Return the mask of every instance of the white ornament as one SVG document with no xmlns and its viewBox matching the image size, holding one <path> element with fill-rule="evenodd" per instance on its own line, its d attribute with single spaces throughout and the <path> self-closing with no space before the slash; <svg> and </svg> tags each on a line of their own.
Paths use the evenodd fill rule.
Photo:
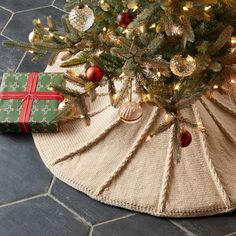
<svg viewBox="0 0 236 236">
<path fill-rule="evenodd" d="M 85 32 L 86 31 L 93 25 L 95 18 L 93 10 L 87 6 L 83 6 L 81 9 L 81 7 L 77 7 L 72 10 L 71 11 L 69 14 L 69 18 L 70 24 L 71 24 L 73 28 L 78 29 L 76 30 Z"/>
<path fill-rule="evenodd" d="M 37 31 L 33 31 L 29 34 L 28 39 L 30 43 L 31 43 L 40 41 L 41 37 L 40 37 L 39 33 L 35 32 Z"/>
</svg>

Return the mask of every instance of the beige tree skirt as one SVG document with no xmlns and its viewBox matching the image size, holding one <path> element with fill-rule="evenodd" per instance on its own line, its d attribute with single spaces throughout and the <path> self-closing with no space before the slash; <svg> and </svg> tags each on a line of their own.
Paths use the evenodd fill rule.
<svg viewBox="0 0 236 236">
<path fill-rule="evenodd" d="M 165 114 L 158 109 L 150 106 L 144 106 L 144 115 L 141 121 L 135 124 L 126 124 L 120 121 L 117 111 L 109 105 L 109 98 L 101 95 L 91 106 L 91 113 L 95 114 L 91 121 L 91 126 L 87 127 L 83 120 L 75 121 L 62 126 L 59 134 L 33 134 L 34 140 L 43 161 L 53 174 L 63 181 L 93 198 L 104 203 L 158 216 L 173 217 L 190 217 L 210 215 L 232 211 L 236 208 L 236 111 L 235 106 L 226 96 L 216 93 L 212 99 L 203 98 L 189 109 L 183 110 L 182 115 L 196 122 L 202 121 L 207 130 L 206 134 L 192 129 L 193 142 L 189 147 L 182 149 L 182 158 L 179 164 L 174 163 L 171 155 L 173 146 L 172 140 L 173 132 L 173 126 L 167 131 L 155 137 L 144 145 L 141 145 L 145 132 L 155 120 L 157 125 L 163 121 Z M 68 155 L 73 153 L 73 158 L 54 165 L 57 160 Z M 48 67 L 46 71 L 51 72 L 61 71 L 57 63 L 52 67 Z"/>
</svg>

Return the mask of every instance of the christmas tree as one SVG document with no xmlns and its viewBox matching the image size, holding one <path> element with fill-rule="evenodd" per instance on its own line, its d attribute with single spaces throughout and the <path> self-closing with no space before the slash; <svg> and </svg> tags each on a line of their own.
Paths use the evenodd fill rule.
<svg viewBox="0 0 236 236">
<path fill-rule="evenodd" d="M 65 80 L 73 83 L 80 87 L 78 90 L 54 86 L 53 89 L 65 94 L 67 98 L 60 110 L 63 115 L 72 104 L 77 103 L 83 118 L 89 126 L 90 118 L 85 100 L 89 95 L 93 101 L 97 95 L 96 89 L 101 86 L 106 86 L 112 107 L 119 108 L 119 114 L 122 120 L 129 123 L 137 122 L 142 117 L 142 104 L 147 103 L 166 111 L 166 119 L 157 129 L 151 129 L 145 140 L 149 140 L 152 136 L 160 134 L 175 124 L 175 155 L 178 160 L 181 147 L 187 147 L 191 142 L 191 134 L 185 127 L 197 128 L 200 132 L 204 131 L 203 124 L 195 122 L 181 116 L 180 111 L 192 105 L 204 95 L 211 97 L 215 90 L 229 95 L 232 101 L 236 104 L 235 93 L 232 87 L 236 81 L 232 78 L 236 73 L 236 16 L 236 0 L 194 0 L 190 1 L 178 0 L 124 0 L 120 1 L 114 0 L 89 1 L 69 0 L 65 6 L 65 10 L 70 12 L 62 17 L 64 32 L 59 31 L 52 17 L 47 17 L 47 26 L 43 25 L 38 18 L 33 21 L 34 28 L 29 37 L 29 42 L 4 41 L 4 44 L 9 47 L 17 47 L 32 53 L 34 62 L 39 60 L 48 53 L 52 53 L 50 64 L 54 62 L 59 53 L 63 52 L 61 67 L 69 67 L 64 76 Z M 79 74 L 72 69 L 83 64 L 85 68 L 85 74 Z M 138 94 L 139 100 L 133 100 L 133 94 Z M 119 90 L 116 86 L 117 82 L 123 84 Z"/>
</svg>

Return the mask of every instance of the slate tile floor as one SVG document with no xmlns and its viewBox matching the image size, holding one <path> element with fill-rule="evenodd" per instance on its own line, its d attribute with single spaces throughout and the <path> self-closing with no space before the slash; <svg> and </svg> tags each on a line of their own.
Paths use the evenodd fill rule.
<svg viewBox="0 0 236 236">
<path fill-rule="evenodd" d="M 28 235 L 37 236 L 70 236 L 74 235 L 81 236 L 125 236 L 184 235 L 208 235 L 213 236 L 228 235 L 236 235 L 236 212 L 225 215 L 204 218 L 190 219 L 163 219 L 136 213 L 102 204 L 91 199 L 85 195 L 75 190 L 53 177 L 45 167 L 41 161 L 32 139 L 31 135 L 0 135 L 0 236 L 24 236 Z M 62 8 L 66 0 L 0 0 L 0 43 L 7 38 L 18 40 L 27 40 L 27 36 L 32 27 L 31 22 L 33 18 L 38 17 L 42 19 L 48 15 L 52 15 L 60 23 L 60 17 L 64 12 Z M 29 55 L 23 52 L 5 48 L 0 45 L 0 78 L 4 71 L 44 71 L 47 61 L 46 59 L 36 65 L 31 63 Z"/>
</svg>

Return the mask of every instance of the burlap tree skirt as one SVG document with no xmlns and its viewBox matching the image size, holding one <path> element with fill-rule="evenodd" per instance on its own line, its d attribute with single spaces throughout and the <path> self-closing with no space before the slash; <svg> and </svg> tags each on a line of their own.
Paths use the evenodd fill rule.
<svg viewBox="0 0 236 236">
<path fill-rule="evenodd" d="M 190 130 L 193 137 L 192 143 L 189 147 L 182 149 L 182 157 L 180 163 L 175 164 L 172 157 L 173 141 L 173 126 L 167 131 L 155 137 L 145 144 L 141 145 L 145 132 L 155 120 L 159 125 L 164 119 L 164 114 L 161 110 L 148 106 L 144 106 L 144 114 L 141 121 L 132 125 L 123 123 L 119 118 L 117 110 L 109 106 L 109 98 L 101 95 L 96 102 L 91 105 L 91 114 L 97 114 L 92 117 L 91 126 L 87 127 L 83 120 L 75 121 L 62 126 L 60 134 L 33 134 L 34 141 L 45 164 L 55 176 L 75 188 L 85 193 L 96 200 L 112 205 L 147 213 L 158 216 L 183 217 L 206 216 L 231 211 L 236 208 L 236 113 L 235 105 L 226 96 L 216 93 L 212 99 L 203 98 L 189 109 L 183 111 L 182 115 L 189 118 L 195 122 L 202 122 L 208 131 L 204 134 L 196 130 Z M 48 72 L 57 72 L 61 70 L 57 64 L 47 68 Z M 55 165 L 54 162 L 71 154 L 73 158 Z"/>
</svg>

